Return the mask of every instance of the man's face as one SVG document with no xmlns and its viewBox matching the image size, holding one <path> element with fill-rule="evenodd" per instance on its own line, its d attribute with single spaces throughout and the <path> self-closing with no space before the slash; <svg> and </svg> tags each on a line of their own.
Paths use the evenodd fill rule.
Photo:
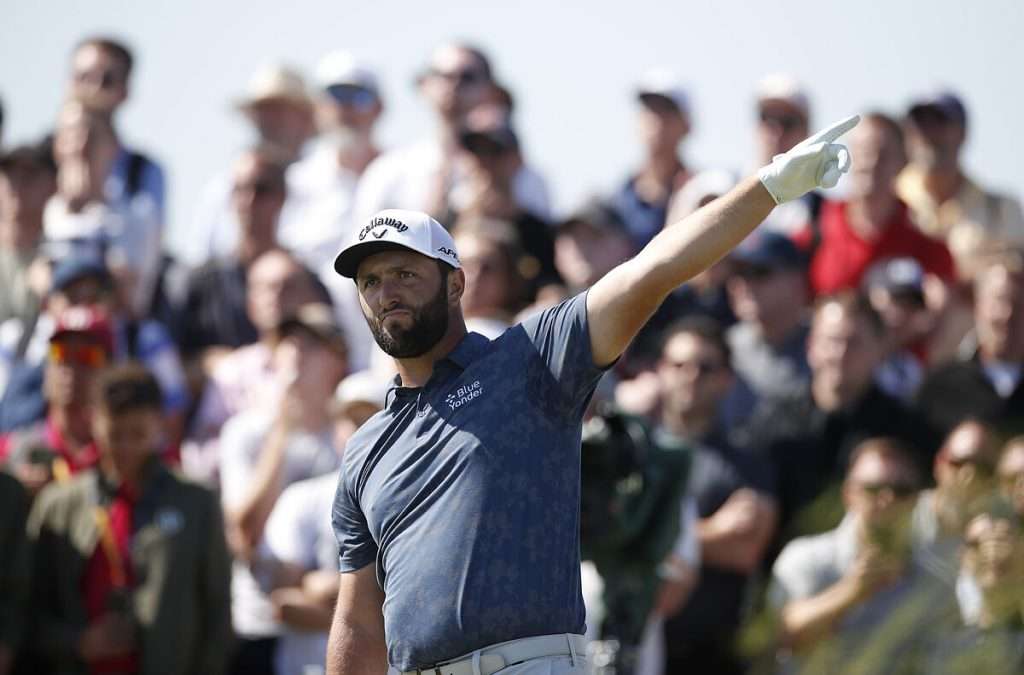
<svg viewBox="0 0 1024 675">
<path fill-rule="evenodd" d="M 86 406 L 90 402 L 92 385 L 96 377 L 109 360 L 105 347 L 95 338 L 85 333 L 68 333 L 51 342 L 44 370 L 43 394 L 48 404 L 55 407 Z"/>
<path fill-rule="evenodd" d="M 956 427 L 946 440 L 935 460 L 935 476 L 937 485 L 948 505 L 964 512 L 976 500 L 989 493 L 995 486 L 994 478 L 998 459 L 998 450 L 986 428 L 974 422 L 965 422 Z"/>
<path fill-rule="evenodd" d="M 467 317 L 500 314 L 511 309 L 507 306 L 510 294 L 514 291 L 513 286 L 512 272 L 498 244 L 483 237 L 472 235 L 465 235 L 456 238 L 456 247 L 460 255 L 460 262 L 466 277 L 466 289 L 462 299 L 463 311 Z"/>
<path fill-rule="evenodd" d="M 448 330 L 450 313 L 453 309 L 449 299 L 449 283 L 453 278 L 464 287 L 460 280 L 465 277 L 458 270 L 450 274 L 448 280 L 443 278 L 435 260 L 413 252 L 395 250 L 370 255 L 359 264 L 356 281 L 364 316 L 377 343 L 384 352 L 395 358 L 413 358 L 424 355 L 441 340 Z"/>
<path fill-rule="evenodd" d="M 965 128 L 956 121 L 951 120 L 938 109 L 931 107 L 923 107 L 914 111 L 908 118 L 906 128 L 908 153 L 912 162 L 926 169 L 954 169 L 958 164 L 958 155 L 965 138 Z"/>
<path fill-rule="evenodd" d="M 125 64 L 113 54 L 98 46 L 89 44 L 82 47 L 73 54 L 71 66 L 71 80 L 69 84 L 71 98 L 80 102 L 88 108 L 105 115 L 109 115 L 127 99 L 127 84 L 128 74 L 125 70 Z"/>
<path fill-rule="evenodd" d="M 247 107 L 246 111 L 255 128 L 261 141 L 280 150 L 286 154 L 300 148 L 313 132 L 314 121 L 312 112 L 309 106 L 283 99 L 269 99 L 256 102 Z"/>
<path fill-rule="evenodd" d="M 998 478 L 1002 494 L 1010 500 L 1018 514 L 1024 517 L 1024 442 L 1016 441 L 1007 446 L 1003 453 L 998 466 Z"/>
<path fill-rule="evenodd" d="M 760 102 L 758 108 L 757 139 L 762 163 L 768 163 L 775 155 L 784 153 L 808 136 L 808 127 L 806 118 L 801 110 L 783 101 L 767 100 Z"/>
<path fill-rule="evenodd" d="M 573 289 L 582 289 L 590 286 L 633 254 L 633 243 L 624 232 L 613 231 L 583 223 L 575 223 L 564 228 L 556 235 L 555 248 L 555 265 L 560 274 Z"/>
<path fill-rule="evenodd" d="M 733 377 L 722 353 L 711 343 L 692 333 L 678 333 L 666 343 L 657 367 L 663 404 L 668 414 L 677 414 L 713 416 L 732 385 Z"/>
<path fill-rule="evenodd" d="M 354 85 L 332 85 L 321 93 L 316 103 L 315 112 L 318 129 L 325 134 L 343 132 L 357 137 L 368 138 L 382 110 L 380 101 L 372 91 Z"/>
<path fill-rule="evenodd" d="M 790 315 L 789 307 L 797 302 L 802 307 L 806 302 L 807 293 L 805 276 L 801 269 L 778 266 L 769 266 L 746 264 L 738 264 L 734 270 L 734 275 L 729 281 L 727 286 L 733 311 L 743 321 L 759 324 L 767 322 L 784 311 L 785 315 Z"/>
<path fill-rule="evenodd" d="M 335 447 L 340 452 L 344 449 L 349 439 L 366 421 L 380 410 L 379 406 L 371 402 L 359 401 L 354 401 L 346 404 L 335 414 L 333 438 Z"/>
<path fill-rule="evenodd" d="M 56 189 L 55 177 L 49 172 L 28 162 L 16 162 L 0 172 L 0 223 L 11 224 L 20 228 L 32 228 L 37 233 L 42 224 L 42 215 L 46 202 Z"/>
<path fill-rule="evenodd" d="M 983 358 L 1014 363 L 1024 362 L 1024 274 L 1013 272 L 1002 266 L 993 266 L 979 273 L 975 286 L 975 323 L 980 350 Z"/>
<path fill-rule="evenodd" d="M 164 421 L 160 411 L 147 408 L 139 408 L 117 413 L 99 408 L 93 412 L 92 429 L 93 437 L 102 457 L 109 460 L 121 475 L 136 475 L 140 467 L 158 450 L 163 439 L 164 429 Z"/>
<path fill-rule="evenodd" d="M 910 517 L 917 492 L 917 484 L 911 472 L 899 462 L 876 452 L 864 452 L 849 470 L 844 486 L 844 499 L 848 512 L 855 514 L 866 528 L 866 532 L 875 544 L 886 545 L 905 532 L 910 524 Z"/>
<path fill-rule="evenodd" d="M 868 325 L 867 320 L 835 303 L 828 303 L 818 309 L 813 321 L 808 343 L 808 359 L 815 385 L 836 393 L 840 401 L 854 400 L 868 388 L 873 380 L 873 374 L 882 356 L 883 349 L 880 336 Z"/>
<path fill-rule="evenodd" d="M 850 135 L 850 153 L 857 158 L 850 172 L 850 198 L 862 198 L 877 195 L 894 195 L 893 185 L 896 178 L 905 165 L 904 152 L 897 137 L 880 124 L 870 123 L 859 125 Z"/>
<path fill-rule="evenodd" d="M 272 245 L 275 240 L 279 216 L 285 200 L 285 188 L 279 179 L 274 176 L 272 170 L 254 156 L 246 155 L 241 158 L 236 165 L 232 184 L 232 202 L 241 230 L 242 237 L 260 242 L 266 245 Z"/>
<path fill-rule="evenodd" d="M 454 121 L 462 118 L 474 107 L 488 100 L 489 89 L 492 85 L 483 66 L 471 52 L 457 46 L 444 46 L 435 53 L 429 70 L 420 82 L 421 91 L 435 109 L 443 118 Z"/>
<path fill-rule="evenodd" d="M 309 329 L 292 326 L 275 347 L 273 357 L 275 370 L 284 373 L 297 373 L 302 375 L 296 381 L 296 386 L 304 399 L 316 404 L 322 404 L 327 401 L 347 369 L 347 360 Z"/>
<path fill-rule="evenodd" d="M 247 312 L 250 319 L 261 334 L 276 328 L 285 316 L 292 315 L 302 304 L 316 300 L 304 271 L 288 256 L 278 251 L 271 251 L 257 259 L 250 268 L 247 281 Z"/>
<path fill-rule="evenodd" d="M 650 152 L 665 151 L 673 153 L 689 131 L 688 121 L 673 102 L 665 97 L 654 95 L 648 95 L 643 98 L 639 107 L 638 120 L 640 139 L 645 148 Z"/>
<path fill-rule="evenodd" d="M 1018 526 L 1010 521 L 987 514 L 983 514 L 971 519 L 964 533 L 964 566 L 982 590 L 1008 592 L 1010 585 L 1018 586 L 1024 576 L 1024 539 Z"/>
</svg>

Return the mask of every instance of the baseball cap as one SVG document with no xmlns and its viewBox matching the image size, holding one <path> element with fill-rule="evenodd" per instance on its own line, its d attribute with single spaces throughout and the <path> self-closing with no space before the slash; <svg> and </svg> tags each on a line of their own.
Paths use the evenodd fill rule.
<svg viewBox="0 0 1024 675">
<path fill-rule="evenodd" d="M 737 246 L 732 253 L 732 259 L 742 264 L 758 267 L 774 269 L 796 267 L 803 267 L 807 262 L 806 256 L 791 239 L 779 233 L 767 230 L 756 230 Z"/>
<path fill-rule="evenodd" d="M 98 278 L 103 285 L 113 285 L 113 280 L 104 258 L 99 252 L 90 249 L 80 250 L 73 250 L 57 260 L 51 272 L 51 279 L 50 292 L 53 293 L 63 290 L 73 283 L 85 278 Z"/>
<path fill-rule="evenodd" d="M 344 277 L 355 278 L 359 264 L 368 256 L 387 250 L 406 249 L 446 263 L 455 268 L 461 267 L 452 237 L 440 223 L 424 212 L 396 209 L 379 211 L 367 221 L 364 226 L 354 233 L 349 242 L 336 257 L 334 267 L 337 273 Z"/>
<path fill-rule="evenodd" d="M 304 106 L 309 105 L 310 101 L 303 78 L 297 71 L 289 67 L 277 64 L 263 66 L 255 72 L 249 81 L 245 94 L 235 102 L 239 109 L 245 110 L 259 103 L 275 100 L 282 100 Z"/>
<path fill-rule="evenodd" d="M 609 233 L 620 233 L 628 235 L 628 229 L 625 222 L 618 211 L 605 199 L 598 197 L 591 197 L 578 209 L 558 225 L 560 230 L 565 230 L 581 224 Z"/>
<path fill-rule="evenodd" d="M 361 88 L 379 96 L 378 80 L 374 72 L 365 64 L 360 61 L 350 52 L 343 50 L 338 50 L 325 55 L 318 64 L 314 73 L 314 80 L 317 87 L 326 90 L 333 86 L 347 86 Z"/>
<path fill-rule="evenodd" d="M 347 354 L 347 344 L 344 332 L 340 326 L 333 310 L 329 305 L 322 303 L 307 303 L 297 308 L 295 312 L 283 318 L 278 325 L 275 332 L 277 340 L 281 340 L 296 328 L 301 328 L 310 332 L 329 347 L 342 354 Z"/>
<path fill-rule="evenodd" d="M 882 288 L 892 293 L 904 294 L 923 295 L 924 269 L 916 259 L 908 257 L 899 257 L 881 261 L 872 266 L 865 276 L 865 284 L 867 288 Z"/>
<path fill-rule="evenodd" d="M 928 110 L 935 111 L 948 120 L 966 126 L 967 118 L 966 110 L 961 100 L 956 94 L 948 90 L 939 90 L 919 97 L 912 102 L 908 110 L 908 116 L 913 119 Z"/>
<path fill-rule="evenodd" d="M 782 73 L 772 73 L 761 79 L 756 86 L 757 102 L 777 101 L 785 103 L 798 110 L 805 118 L 809 118 L 809 99 L 801 84 L 793 76 Z"/>
<path fill-rule="evenodd" d="M 101 308 L 90 306 L 73 306 L 61 313 L 57 320 L 55 329 L 50 338 L 51 343 L 57 341 L 62 337 L 73 334 L 87 335 L 92 337 L 105 348 L 108 354 L 113 354 L 114 348 L 114 338 L 113 329 L 108 315 Z"/>
<path fill-rule="evenodd" d="M 369 370 L 364 370 L 346 376 L 339 384 L 335 391 L 333 403 L 335 410 L 339 410 L 350 404 L 360 402 L 372 404 L 380 408 L 384 407 L 386 394 L 389 387 L 389 379 Z"/>
<path fill-rule="evenodd" d="M 646 97 L 655 96 L 669 100 L 683 115 L 688 116 L 690 112 L 689 97 L 674 73 L 666 68 L 653 68 L 644 73 L 640 78 L 636 87 L 636 94 L 639 100 L 643 101 Z"/>
</svg>

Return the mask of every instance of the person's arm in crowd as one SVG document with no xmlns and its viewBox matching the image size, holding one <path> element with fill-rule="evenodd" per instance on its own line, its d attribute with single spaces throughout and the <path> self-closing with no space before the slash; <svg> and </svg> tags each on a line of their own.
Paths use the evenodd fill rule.
<svg viewBox="0 0 1024 675">
<path fill-rule="evenodd" d="M 856 125 L 859 118 L 851 117 L 806 140 L 788 152 L 778 156 L 756 176 L 750 176 L 728 193 L 675 224 L 668 226 L 632 259 L 620 265 L 594 284 L 586 297 L 592 356 L 596 365 L 607 365 L 620 356 L 633 338 L 670 292 L 720 259 L 761 223 L 777 204 L 794 199 L 817 187 L 833 187 L 850 163 L 846 149 L 831 142 Z"/>
<path fill-rule="evenodd" d="M 665 618 L 672 617 L 684 607 L 699 580 L 699 570 L 702 558 L 701 545 L 698 535 L 698 515 L 696 502 L 693 497 L 682 499 L 680 523 L 680 532 L 670 554 L 657 570 L 662 582 L 655 596 L 654 615 Z"/>
<path fill-rule="evenodd" d="M 746 574 L 752 573 L 760 564 L 778 523 L 779 509 L 775 499 L 747 488 L 742 488 L 732 493 L 725 503 L 711 516 L 700 520 L 698 530 L 704 563 Z"/>
<path fill-rule="evenodd" d="M 875 548 L 866 548 L 846 573 L 837 581 L 819 593 L 807 597 L 792 600 L 783 606 L 780 613 L 780 637 L 783 644 L 798 649 L 810 647 L 833 632 L 836 626 L 848 612 L 869 598 L 882 588 L 891 583 L 898 577 L 902 568 L 902 563 L 884 555 Z"/>
<path fill-rule="evenodd" d="M 377 582 L 375 565 L 369 564 L 354 572 L 340 574 L 337 601 L 328 641 L 327 656 L 327 675 L 385 675 L 388 669 L 383 617 L 384 594 Z"/>
<path fill-rule="evenodd" d="M 224 521 L 219 501 L 211 492 L 209 514 L 204 524 L 207 528 L 205 549 L 202 556 L 203 566 L 199 576 L 200 587 L 197 594 L 203 605 L 198 615 L 204 624 L 198 632 L 201 637 L 191 673 L 222 673 L 227 662 L 232 633 L 231 616 L 231 560 L 225 537 Z"/>
<path fill-rule="evenodd" d="M 330 630 L 333 614 L 333 601 L 337 597 L 339 588 L 339 575 L 334 570 L 314 570 L 304 575 L 301 580 L 301 585 L 278 589 L 271 594 L 271 598 L 277 618 L 294 630 L 305 631 L 326 631 Z"/>
</svg>

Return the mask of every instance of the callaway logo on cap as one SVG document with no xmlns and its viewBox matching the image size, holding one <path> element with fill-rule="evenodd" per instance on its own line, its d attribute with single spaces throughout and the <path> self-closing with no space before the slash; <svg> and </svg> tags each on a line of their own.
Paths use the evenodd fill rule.
<svg viewBox="0 0 1024 675">
<path fill-rule="evenodd" d="M 360 262 L 369 255 L 387 250 L 406 249 L 444 262 L 458 269 L 460 265 L 452 237 L 439 222 L 422 212 L 392 209 L 379 212 L 369 219 L 354 235 L 338 255 L 333 266 L 342 277 L 354 278 Z"/>
</svg>

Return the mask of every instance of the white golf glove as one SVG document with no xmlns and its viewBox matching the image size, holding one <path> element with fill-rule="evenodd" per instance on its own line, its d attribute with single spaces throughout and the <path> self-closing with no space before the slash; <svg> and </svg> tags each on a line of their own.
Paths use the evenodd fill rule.
<svg viewBox="0 0 1024 675">
<path fill-rule="evenodd" d="M 795 199 L 816 188 L 830 188 L 836 185 L 842 173 L 847 172 L 851 163 L 849 151 L 845 146 L 833 142 L 858 124 L 860 117 L 855 115 L 838 122 L 804 140 L 785 153 L 775 156 L 771 163 L 758 170 L 758 177 L 777 204 Z"/>
</svg>

